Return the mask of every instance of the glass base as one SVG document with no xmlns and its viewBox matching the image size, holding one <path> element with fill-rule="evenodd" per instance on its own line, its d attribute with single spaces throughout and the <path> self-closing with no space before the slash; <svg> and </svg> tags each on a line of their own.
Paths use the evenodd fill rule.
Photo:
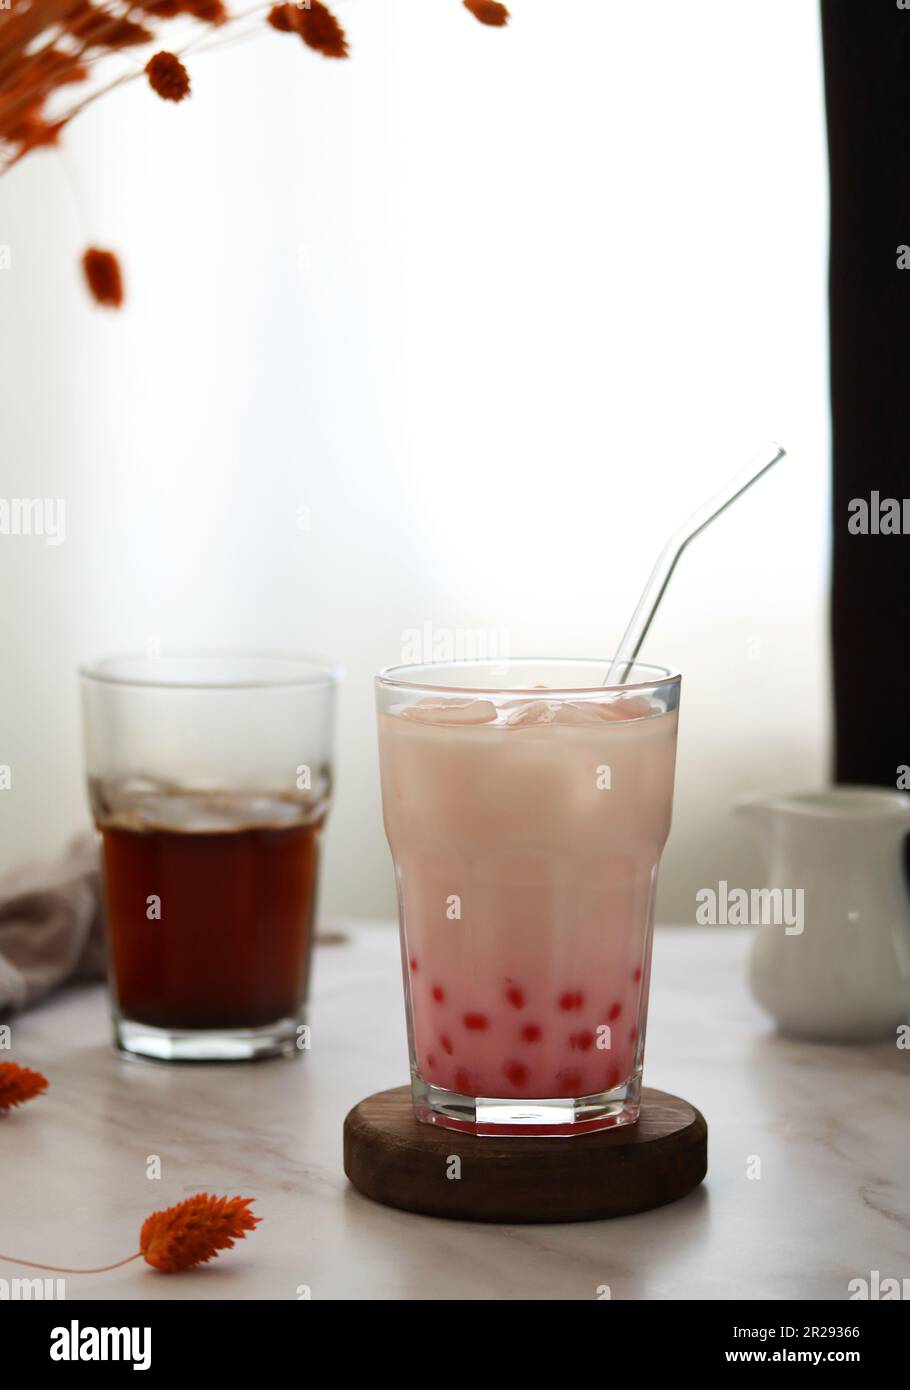
<svg viewBox="0 0 910 1390">
<path fill-rule="evenodd" d="M 164 1062 L 240 1062 L 295 1055 L 306 1049 L 299 1045 L 305 1035 L 301 1032 L 305 1019 L 301 1016 L 281 1019 L 258 1028 L 184 1029 L 164 1029 L 118 1017 L 114 1017 L 114 1042 L 119 1051 L 128 1056 Z"/>
<path fill-rule="evenodd" d="M 568 1137 L 636 1123 L 640 1112 L 641 1072 L 637 1071 L 627 1082 L 611 1090 L 577 1098 L 515 1099 L 466 1096 L 426 1082 L 418 1073 L 412 1073 L 412 1094 L 415 1114 L 418 1121 L 480 1136 L 523 1137 Z"/>
</svg>

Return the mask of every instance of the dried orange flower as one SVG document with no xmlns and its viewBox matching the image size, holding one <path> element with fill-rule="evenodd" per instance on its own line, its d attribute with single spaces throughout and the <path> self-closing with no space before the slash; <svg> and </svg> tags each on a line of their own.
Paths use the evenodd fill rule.
<svg viewBox="0 0 910 1390">
<path fill-rule="evenodd" d="M 83 270 L 90 290 L 97 303 L 106 307 L 120 307 L 124 298 L 122 276 L 119 262 L 115 254 L 110 251 L 93 247 L 86 250 L 82 258 Z"/>
<path fill-rule="evenodd" d="M 269 25 L 280 32 L 291 32 L 293 28 L 291 17 L 291 6 L 286 3 L 273 5 L 266 18 Z"/>
<path fill-rule="evenodd" d="M 242 1239 L 262 1219 L 252 1215 L 248 1209 L 253 1199 L 217 1197 L 202 1193 L 166 1210 L 152 1214 L 144 1223 L 140 1235 L 140 1250 L 147 1263 L 164 1272 L 174 1273 L 210 1260 L 221 1250 L 233 1247 L 235 1240 Z"/>
<path fill-rule="evenodd" d="M 322 0 L 309 0 L 307 7 L 302 9 L 295 5 L 289 5 L 291 26 L 309 47 L 330 58 L 344 58 L 348 56 L 348 47 L 345 33 L 338 21 Z"/>
<path fill-rule="evenodd" d="M 220 0 L 135 0 L 134 7 L 153 19 L 168 19 L 183 15 L 188 15 L 204 23 L 218 25 L 226 22 L 229 17 L 225 4 Z"/>
<path fill-rule="evenodd" d="M 160 51 L 149 60 L 145 69 L 152 89 L 163 99 L 178 102 L 190 94 L 190 80 L 186 69 L 180 59 L 172 52 Z"/>
<path fill-rule="evenodd" d="M 136 8 L 155 18 L 174 18 L 185 10 L 182 0 L 137 0 Z"/>
<path fill-rule="evenodd" d="M 184 0 L 187 12 L 199 21 L 218 25 L 226 22 L 229 16 L 222 0 Z"/>
<path fill-rule="evenodd" d="M 40 1073 L 13 1062 L 1 1062 L 0 1067 L 0 1114 L 7 1112 L 13 1107 L 29 1100 L 45 1091 L 48 1085 L 47 1079 Z"/>
<path fill-rule="evenodd" d="M 66 1274 L 98 1274 L 121 1268 L 143 1257 L 154 1268 L 167 1273 L 181 1272 L 215 1257 L 220 1250 L 231 1248 L 260 1222 L 261 1218 L 252 1216 L 248 1209 L 254 1199 L 217 1197 L 202 1192 L 165 1211 L 153 1213 L 144 1223 L 140 1233 L 140 1249 L 129 1256 L 104 1266 L 89 1268 L 64 1267 L 27 1260 L 0 1253 L 0 1262 L 22 1265 L 31 1268 Z"/>
<path fill-rule="evenodd" d="M 190 79 L 179 57 L 163 49 L 145 65 L 128 59 L 132 68 L 60 103 L 60 89 L 88 84 L 111 56 L 145 43 L 156 47 L 161 28 L 176 16 L 186 16 L 213 28 L 240 21 L 253 11 L 230 14 L 226 0 L 0 0 L 0 176 L 36 148 L 55 145 L 71 120 L 105 94 L 126 81 L 146 77 L 153 90 L 165 100 L 179 102 L 190 94 Z M 267 0 L 267 23 L 280 32 L 296 33 L 308 47 L 328 58 L 347 58 L 349 49 L 346 33 L 324 0 Z M 122 275 L 116 257 L 109 252 L 90 247 L 81 261 L 89 289 L 98 304 L 117 308 L 123 301 Z M 510 17 L 505 6 L 493 0 L 463 0 L 469 11 L 484 25 L 503 27 Z"/>
<path fill-rule="evenodd" d="M 20 144 L 20 156 L 38 148 L 56 145 L 66 121 L 52 122 L 46 121 L 32 109 L 22 114 L 18 122 L 8 127 L 8 139 Z"/>
<path fill-rule="evenodd" d="M 62 21 L 66 28 L 85 45 L 90 48 L 103 48 L 111 50 L 148 43 L 153 37 L 152 32 L 140 25 L 92 4 L 87 4 L 77 8 Z"/>
<path fill-rule="evenodd" d="M 509 13 L 505 5 L 500 3 L 496 0 L 464 0 L 464 5 L 481 23 L 499 28 L 507 24 L 509 17 Z"/>
</svg>

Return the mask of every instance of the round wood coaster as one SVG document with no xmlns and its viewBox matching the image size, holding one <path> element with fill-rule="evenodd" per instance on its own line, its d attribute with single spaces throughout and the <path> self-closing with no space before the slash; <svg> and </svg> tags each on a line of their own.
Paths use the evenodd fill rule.
<svg viewBox="0 0 910 1390">
<path fill-rule="evenodd" d="M 553 1138 L 478 1137 L 419 1122 L 414 1118 L 410 1087 L 404 1086 L 371 1095 L 349 1111 L 344 1124 L 344 1172 L 362 1194 L 383 1204 L 435 1217 L 514 1224 L 593 1220 L 633 1214 L 677 1200 L 699 1185 L 707 1171 L 707 1126 L 701 1113 L 682 1098 L 650 1088 L 643 1088 L 639 1123 L 590 1134 Z"/>
</svg>

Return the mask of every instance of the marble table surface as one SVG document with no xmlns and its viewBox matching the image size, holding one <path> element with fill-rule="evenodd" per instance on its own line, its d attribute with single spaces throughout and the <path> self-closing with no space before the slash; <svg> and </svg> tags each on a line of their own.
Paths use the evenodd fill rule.
<svg viewBox="0 0 910 1390">
<path fill-rule="evenodd" d="M 312 1008 L 313 1049 L 299 1058 L 241 1066 L 172 1066 L 121 1059 L 109 1046 L 106 993 L 101 986 L 73 987 L 13 1021 L 11 1050 L 0 1055 L 42 1069 L 51 1080 L 48 1093 L 0 1120 L 0 1253 L 66 1265 L 96 1266 L 132 1253 L 144 1215 L 202 1190 L 253 1196 L 263 1224 L 246 1240 L 205 1267 L 177 1276 L 160 1275 L 140 1262 L 109 1273 L 68 1277 L 66 1297 L 98 1299 L 594 1299 L 606 1284 L 613 1299 L 846 1299 L 851 1278 L 910 1275 L 910 1054 L 891 1045 L 829 1046 L 781 1040 L 751 1000 L 745 986 L 746 932 L 730 928 L 666 928 L 656 935 L 645 1081 L 686 1097 L 701 1109 L 709 1124 L 709 1172 L 704 1186 L 675 1205 L 621 1220 L 531 1227 L 481 1225 L 424 1218 L 375 1205 L 350 1188 L 342 1169 L 342 1123 L 347 1110 L 366 1094 L 406 1081 L 406 1050 L 397 937 L 387 924 L 345 928 L 345 941 L 317 947 Z M 23 1276 L 26 1270 L 0 1264 L 0 1278 Z M 152 1155 L 161 1157 L 161 1178 L 148 1177 Z"/>
</svg>

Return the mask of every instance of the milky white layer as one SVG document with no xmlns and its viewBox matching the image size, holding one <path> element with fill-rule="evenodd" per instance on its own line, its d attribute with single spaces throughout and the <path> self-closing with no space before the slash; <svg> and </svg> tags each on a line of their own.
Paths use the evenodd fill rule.
<svg viewBox="0 0 910 1390">
<path fill-rule="evenodd" d="M 677 718 L 636 697 L 614 703 L 553 701 L 544 694 L 504 712 L 486 700 L 433 701 L 379 718 L 384 819 L 398 874 L 416 1063 L 425 1080 L 468 1094 L 524 1098 L 592 1094 L 625 1082 L 641 1064 L 656 868 L 670 825 Z"/>
</svg>

